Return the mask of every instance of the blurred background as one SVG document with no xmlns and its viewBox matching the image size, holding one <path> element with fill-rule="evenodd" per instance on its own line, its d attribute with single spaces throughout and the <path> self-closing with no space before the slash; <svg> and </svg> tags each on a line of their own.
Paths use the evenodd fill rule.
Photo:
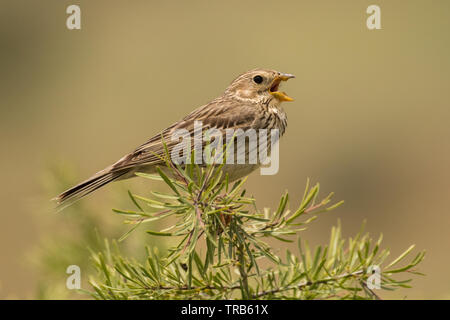
<svg viewBox="0 0 450 320">
<path fill-rule="evenodd" d="M 331 226 L 341 219 L 345 235 L 350 236 L 358 231 L 363 221 L 367 219 L 367 229 L 375 237 L 384 233 L 384 247 L 391 247 L 394 256 L 415 242 L 418 250 L 426 249 L 427 255 L 419 270 L 427 276 L 414 278 L 413 289 L 380 294 L 386 298 L 450 299 L 450 244 L 448 199 L 450 191 L 450 36 L 450 1 L 261 1 L 61 1 L 0 0 L 0 128 L 2 179 L 0 190 L 2 209 L 0 228 L 0 298 L 67 298 L 65 269 L 69 264 L 86 265 L 89 238 L 118 237 L 128 229 L 110 208 L 132 208 L 126 197 L 127 188 L 137 193 L 159 188 L 159 184 L 138 179 L 116 183 L 101 190 L 72 209 L 56 215 L 50 208 L 50 199 L 66 188 L 107 166 L 195 108 L 218 96 L 238 74 L 256 67 L 270 68 L 298 76 L 283 87 L 296 101 L 285 105 L 289 120 L 288 130 L 281 143 L 280 172 L 274 176 L 252 174 L 247 184 L 247 191 L 256 197 L 258 207 L 276 207 L 280 194 L 289 189 L 292 208 L 299 204 L 307 177 L 321 184 L 322 196 L 334 190 L 336 200 L 346 200 L 343 206 L 319 218 L 303 236 L 312 244 L 327 243 Z M 68 30 L 66 9 L 71 3 L 81 6 L 81 30 Z M 380 5 L 382 30 L 368 30 L 366 8 L 372 4 Z M 154 240 L 137 234 L 124 242 L 135 255 L 142 254 L 143 244 Z"/>
</svg>

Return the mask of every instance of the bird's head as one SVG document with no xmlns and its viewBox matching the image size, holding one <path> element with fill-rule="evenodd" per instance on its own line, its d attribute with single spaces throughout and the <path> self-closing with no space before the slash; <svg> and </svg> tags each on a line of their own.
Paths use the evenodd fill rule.
<svg viewBox="0 0 450 320">
<path fill-rule="evenodd" d="M 271 100 L 275 101 L 276 103 L 280 103 L 284 101 L 294 101 L 285 92 L 279 91 L 280 85 L 282 81 L 286 81 L 295 77 L 295 75 L 282 73 L 274 70 L 256 69 L 242 74 L 233 81 L 226 90 L 226 93 L 233 96 L 238 99 L 245 101 L 252 101 L 257 102 Z"/>
</svg>

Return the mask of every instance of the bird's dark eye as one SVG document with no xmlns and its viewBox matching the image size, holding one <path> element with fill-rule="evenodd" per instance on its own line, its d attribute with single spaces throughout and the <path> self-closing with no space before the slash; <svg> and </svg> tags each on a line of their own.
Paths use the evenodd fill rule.
<svg viewBox="0 0 450 320">
<path fill-rule="evenodd" d="M 258 84 L 261 84 L 263 81 L 263 77 L 259 75 L 258 75 L 254 77 L 253 76 L 253 81 Z"/>
</svg>

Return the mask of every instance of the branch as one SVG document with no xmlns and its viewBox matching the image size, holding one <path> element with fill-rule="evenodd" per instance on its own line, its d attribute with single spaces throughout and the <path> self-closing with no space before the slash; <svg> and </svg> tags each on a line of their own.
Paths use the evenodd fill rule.
<svg viewBox="0 0 450 320">
<path fill-rule="evenodd" d="M 288 286 L 283 288 L 279 288 L 267 291 L 263 291 L 253 295 L 253 298 L 258 298 L 264 296 L 273 294 L 286 291 L 297 289 L 301 290 L 307 287 L 308 287 L 321 284 L 325 284 L 330 282 L 334 282 L 339 280 L 346 279 L 354 277 L 357 277 L 365 273 L 364 272 L 363 270 L 359 270 L 352 273 L 347 273 L 334 277 L 330 277 L 323 279 L 315 281 L 304 281 L 301 283 L 297 285 L 293 286 Z"/>
</svg>

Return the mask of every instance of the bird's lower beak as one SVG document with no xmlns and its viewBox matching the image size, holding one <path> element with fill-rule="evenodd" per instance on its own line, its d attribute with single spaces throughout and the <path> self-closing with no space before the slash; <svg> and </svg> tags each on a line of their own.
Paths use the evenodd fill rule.
<svg viewBox="0 0 450 320">
<path fill-rule="evenodd" d="M 281 73 L 276 77 L 272 83 L 271 87 L 269 89 L 269 93 L 277 99 L 282 102 L 285 101 L 293 101 L 294 99 L 290 97 L 284 92 L 282 92 L 278 91 L 281 81 L 286 81 L 292 78 L 295 78 L 295 76 L 291 74 L 285 74 Z"/>
</svg>

